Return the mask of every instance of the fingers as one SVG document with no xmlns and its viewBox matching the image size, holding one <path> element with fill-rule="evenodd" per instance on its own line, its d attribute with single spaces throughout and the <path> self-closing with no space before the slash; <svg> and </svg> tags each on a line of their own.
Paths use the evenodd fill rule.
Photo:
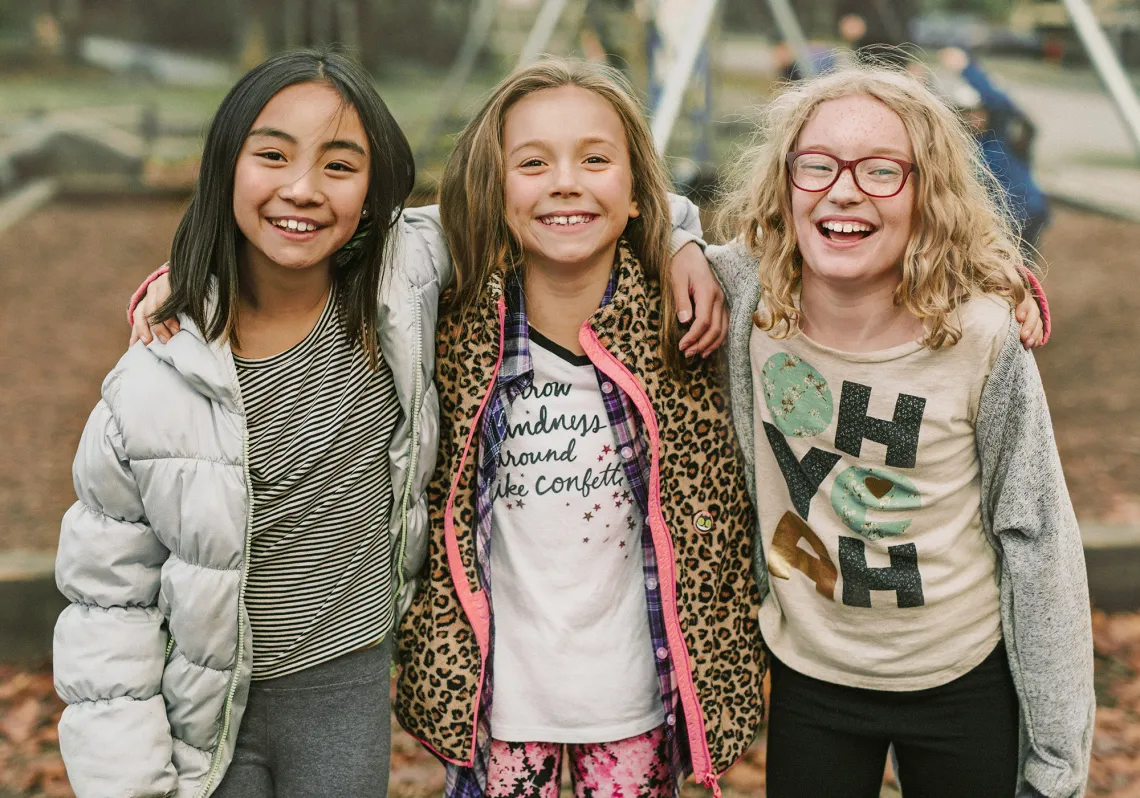
<svg viewBox="0 0 1140 798">
<path fill-rule="evenodd" d="M 172 318 L 162 323 L 151 325 L 148 319 L 147 301 L 139 303 L 134 310 L 130 346 L 140 340 L 147 345 L 151 343 L 154 338 L 165 344 L 180 330 L 180 324 L 176 318 Z"/>
<path fill-rule="evenodd" d="M 687 324 L 692 318 L 693 307 L 688 294 L 687 286 L 679 287 L 671 282 L 671 290 L 673 290 L 678 322 L 682 324 Z"/>
<path fill-rule="evenodd" d="M 727 306 L 722 303 L 719 309 L 719 319 L 720 333 L 713 345 L 704 352 L 703 357 L 708 357 L 714 354 L 724 343 L 728 338 L 730 315 Z"/>
<path fill-rule="evenodd" d="M 718 295 L 714 300 L 711 315 L 709 329 L 695 345 L 692 349 L 700 354 L 702 358 L 708 358 L 722 345 L 727 336 L 728 322 L 728 313 L 721 296 Z"/>
<path fill-rule="evenodd" d="M 149 344 L 153 338 L 147 320 L 147 316 L 144 306 L 145 302 L 139 302 L 134 309 L 132 317 L 132 329 L 130 343 L 132 345 L 137 341 L 142 340 L 145 344 Z"/>
<path fill-rule="evenodd" d="M 163 323 L 155 326 L 151 328 L 155 336 L 164 344 L 168 342 L 180 329 L 180 327 L 176 319 L 170 319 Z"/>
<path fill-rule="evenodd" d="M 714 328 L 715 319 L 714 314 L 716 301 L 714 295 L 708 292 L 703 292 L 697 289 L 692 297 L 695 317 L 688 331 L 681 341 L 680 345 L 687 358 L 701 353 L 715 338 L 716 332 Z M 709 339 L 710 330 L 714 335 Z"/>
<path fill-rule="evenodd" d="M 1044 341 L 1044 325 L 1039 318 L 1037 322 L 1028 333 L 1023 330 L 1021 336 L 1024 348 L 1027 350 L 1035 349 L 1043 345 Z"/>
</svg>

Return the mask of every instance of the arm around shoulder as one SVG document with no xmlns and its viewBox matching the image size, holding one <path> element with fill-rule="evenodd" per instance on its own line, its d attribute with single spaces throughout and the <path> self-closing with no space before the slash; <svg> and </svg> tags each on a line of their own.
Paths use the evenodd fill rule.
<svg viewBox="0 0 1140 798">
<path fill-rule="evenodd" d="M 164 796 L 176 793 L 179 781 L 172 761 L 172 738 L 161 689 L 167 635 L 157 603 L 161 568 L 169 553 L 147 525 L 139 492 L 127 460 L 120 430 L 106 397 L 93 411 L 84 430 L 72 472 L 78 500 L 64 516 L 55 568 L 58 588 L 71 602 L 57 621 L 54 637 L 54 674 L 57 693 L 67 704 L 59 725 L 60 748 L 77 798 L 116 796 Z M 113 388 L 113 377 L 104 388 Z"/>
<path fill-rule="evenodd" d="M 1017 795 L 1035 795 L 1029 788 L 1049 798 L 1065 798 L 1082 794 L 1087 779 L 1095 708 L 1090 607 L 1081 536 L 1064 480 L 1043 388 L 1033 356 L 1022 348 L 1013 323 L 980 399 L 976 430 L 982 477 L 982 517 L 1000 556 L 1003 633 L 1021 708 L 1026 745 Z"/>
</svg>

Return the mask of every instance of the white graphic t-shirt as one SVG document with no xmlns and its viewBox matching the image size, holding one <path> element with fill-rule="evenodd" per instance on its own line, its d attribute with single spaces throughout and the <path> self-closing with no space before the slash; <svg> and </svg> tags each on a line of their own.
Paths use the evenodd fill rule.
<svg viewBox="0 0 1140 798">
<path fill-rule="evenodd" d="M 620 740 L 647 732 L 664 722 L 648 624 L 641 545 L 642 517 L 628 484 L 592 364 L 530 330 L 530 348 L 534 371 L 533 386 L 521 392 L 510 405 L 508 432 L 500 453 L 492 514 L 491 573 L 495 624 L 494 677 L 491 728 L 493 738 L 513 742 L 593 743 Z"/>
<path fill-rule="evenodd" d="M 750 344 L 755 400 L 757 501 L 770 590 L 758 616 L 765 643 L 780 661 L 812 678 L 864 689 L 906 691 L 938 687 L 975 668 L 994 648 L 1001 636 L 996 556 L 983 531 L 974 423 L 983 386 L 1007 334 L 1011 310 L 1005 300 L 984 296 L 968 301 L 959 311 L 964 335 L 956 345 L 935 351 L 916 342 L 877 352 L 854 354 L 823 347 L 802 335 L 778 341 L 754 327 Z"/>
</svg>

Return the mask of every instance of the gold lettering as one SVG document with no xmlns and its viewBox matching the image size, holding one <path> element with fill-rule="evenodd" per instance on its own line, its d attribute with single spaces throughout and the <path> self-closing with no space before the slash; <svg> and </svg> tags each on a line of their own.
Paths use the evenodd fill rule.
<svg viewBox="0 0 1140 798">
<path fill-rule="evenodd" d="M 829 557 L 825 546 L 808 524 L 789 510 L 780 520 L 774 534 L 768 558 L 768 570 L 773 576 L 783 579 L 789 579 L 793 570 L 799 570 L 815 583 L 817 592 L 833 601 L 838 575 L 837 569 Z M 801 539 L 806 540 L 817 556 L 813 556 L 797 546 Z"/>
</svg>

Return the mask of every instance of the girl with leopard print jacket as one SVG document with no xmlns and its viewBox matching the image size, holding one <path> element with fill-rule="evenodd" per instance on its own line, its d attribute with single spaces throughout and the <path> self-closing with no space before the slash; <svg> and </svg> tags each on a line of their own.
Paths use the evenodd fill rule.
<svg viewBox="0 0 1140 798">
<path fill-rule="evenodd" d="M 576 794 L 674 796 L 686 772 L 718 794 L 717 779 L 749 746 L 763 712 L 761 685 L 765 670 L 757 622 L 759 596 L 751 571 L 754 516 L 721 378 L 710 361 L 680 359 L 669 292 L 661 291 L 660 272 L 668 257 L 667 180 L 642 114 L 621 74 L 583 61 L 545 61 L 507 77 L 461 135 L 441 183 L 441 217 L 459 281 L 437 335 L 436 379 L 441 400 L 440 452 L 429 490 L 430 534 L 420 589 L 399 629 L 396 711 L 401 723 L 447 764 L 448 797 L 558 795 L 562 745 L 567 745 Z"/>
</svg>

